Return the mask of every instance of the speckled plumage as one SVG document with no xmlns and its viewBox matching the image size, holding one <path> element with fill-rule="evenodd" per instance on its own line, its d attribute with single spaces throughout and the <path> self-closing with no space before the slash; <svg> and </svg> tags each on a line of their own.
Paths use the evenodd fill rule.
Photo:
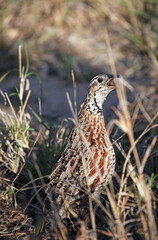
<svg viewBox="0 0 158 240">
<path fill-rule="evenodd" d="M 103 184 L 107 185 L 113 174 L 115 166 L 115 154 L 108 135 L 106 131 L 103 114 L 102 105 L 110 91 L 115 88 L 113 81 L 113 75 L 107 74 L 100 74 L 92 79 L 90 83 L 85 101 L 81 106 L 78 116 L 77 121 L 74 125 L 67 139 L 63 150 L 57 159 L 55 164 L 52 169 L 52 172 L 49 178 L 50 181 L 47 187 L 47 192 L 51 192 L 54 199 L 60 210 L 60 214 L 65 217 L 73 204 L 79 199 L 84 198 L 88 191 L 90 191 L 94 194 L 100 192 Z"/>
</svg>

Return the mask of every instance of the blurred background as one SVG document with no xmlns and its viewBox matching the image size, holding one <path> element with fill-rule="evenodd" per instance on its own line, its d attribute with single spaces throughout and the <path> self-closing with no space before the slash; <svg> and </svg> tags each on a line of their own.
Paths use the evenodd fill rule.
<svg viewBox="0 0 158 240">
<path fill-rule="evenodd" d="M 94 75 L 103 72 L 111 72 L 110 63 L 107 49 L 105 32 L 108 32 L 111 44 L 113 57 L 115 61 L 117 72 L 130 82 L 138 94 L 142 95 L 145 105 L 151 115 L 155 113 L 153 108 L 158 102 L 157 96 L 158 92 L 158 50 L 157 46 L 158 38 L 158 1 L 156 0 L 83 0 L 26 0 L 0 0 L 0 78 L 7 72 L 12 71 L 1 82 L 1 89 L 9 93 L 13 92 L 19 81 L 18 76 L 18 48 L 21 43 L 26 46 L 29 59 L 29 70 L 37 72 L 41 76 L 43 87 L 43 116 L 52 115 L 56 118 L 62 118 L 69 115 L 69 108 L 66 98 L 66 90 L 73 94 L 73 89 L 71 77 L 71 70 L 74 70 L 77 86 L 78 99 L 79 105 L 83 100 L 88 82 Z M 40 88 L 39 83 L 36 77 L 30 77 L 30 87 L 32 91 L 30 103 L 37 105 L 37 100 L 40 93 Z M 26 57 L 24 51 L 22 53 L 24 67 L 26 62 Z M 13 99 L 15 104 L 17 99 Z"/>
</svg>

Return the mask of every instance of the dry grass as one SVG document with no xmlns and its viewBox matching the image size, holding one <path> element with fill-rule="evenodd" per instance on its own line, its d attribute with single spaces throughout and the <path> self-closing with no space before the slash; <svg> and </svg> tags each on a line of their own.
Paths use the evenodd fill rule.
<svg viewBox="0 0 158 240">
<path fill-rule="evenodd" d="M 158 113 L 148 122 L 145 128 L 141 133 L 139 129 L 139 113 L 144 109 L 138 100 L 139 104 L 137 104 L 131 109 L 128 103 L 126 94 L 127 88 L 133 91 L 133 88 L 122 78 L 121 82 L 116 81 L 118 98 L 120 104 L 120 108 L 114 110 L 118 118 L 111 120 L 116 126 L 112 124 L 114 133 L 120 129 L 122 137 L 116 136 L 119 140 L 113 141 L 122 156 L 117 158 L 117 165 L 114 184 L 112 183 L 107 187 L 106 185 L 100 200 L 91 197 L 89 190 L 89 201 L 90 223 L 79 219 L 78 216 L 74 215 L 78 220 L 80 224 L 79 231 L 73 233 L 71 224 L 61 221 L 58 210 L 50 198 L 50 212 L 44 205 L 45 202 L 39 193 L 41 189 L 45 187 L 45 177 L 42 172 L 41 158 L 43 163 L 49 165 L 45 168 L 49 169 L 50 163 L 48 159 L 53 157 L 56 153 L 52 153 L 48 156 L 43 154 L 52 149 L 51 139 L 56 135 L 56 142 L 62 144 L 65 131 L 61 124 L 55 132 L 55 135 L 49 135 L 52 130 L 42 122 L 46 130 L 35 133 L 36 137 L 31 148 L 29 137 L 29 127 L 24 133 L 19 131 L 24 120 L 25 125 L 30 125 L 30 121 L 27 117 L 25 110 L 29 95 L 29 90 L 24 101 L 23 94 L 18 93 L 21 105 L 17 115 L 7 95 L 6 97 L 12 110 L 12 117 L 14 120 L 10 121 L 8 126 L 6 119 L 3 123 L 6 126 L 7 140 L 10 141 L 9 135 L 14 143 L 21 145 L 19 150 L 13 159 L 8 153 L 15 152 L 14 145 L 7 145 L 9 150 L 2 149 L 1 160 L 2 175 L 1 176 L 2 183 L 1 188 L 1 201 L 6 205 L 14 203 L 14 207 L 10 209 L 13 219 L 6 224 L 1 225 L 1 236 L 5 238 L 15 236 L 19 239 L 21 236 L 30 235 L 33 231 L 35 236 L 43 236 L 44 239 L 75 239 L 111 239 L 146 239 L 157 240 L 157 205 L 156 172 L 157 166 L 156 159 L 157 137 L 155 129 L 158 127 L 157 120 Z M 108 34 L 106 34 L 106 39 L 108 47 L 108 52 L 111 64 L 112 72 L 116 73 L 116 71 L 109 39 Z M 20 210 L 16 210 L 18 205 L 25 207 L 24 211 L 34 220 L 31 224 L 29 219 L 23 212 L 19 213 Z M 77 124 L 76 114 L 73 105 L 68 97 L 75 124 Z M 14 179 L 10 182 L 6 168 L 15 173 Z M 26 144 L 20 144 L 21 136 L 24 142 L 27 140 L 29 151 L 26 151 Z M 20 81 L 19 90 L 24 77 L 20 67 Z M 147 138 L 150 138 L 150 143 L 146 145 L 146 150 L 142 147 Z M 27 231 L 23 232 L 19 224 L 22 220 L 22 226 L 25 225 Z M 2 220 L 4 220 L 4 208 L 2 208 L 1 213 Z M 25 167 L 28 172 L 28 176 L 21 170 Z M 49 149 L 43 141 L 48 141 L 49 145 Z M 10 135 L 13 127 L 15 134 Z M 11 117 L 6 115 L 5 118 L 11 119 Z M 48 131 L 48 140 L 45 134 Z M 19 188 L 21 180 L 23 185 Z M 40 152 L 36 152 L 37 146 Z M 21 158 L 21 152 L 25 153 Z M 16 223 L 16 229 L 12 227 Z M 152 159 L 153 165 L 149 163 Z M 39 145 L 36 144 L 39 138 Z M 32 158 L 28 161 L 29 155 Z M 146 111 L 142 114 L 146 116 Z M 3 137 L 5 141 L 6 133 Z M 83 156 L 83 166 L 84 164 L 84 154 Z M 18 220 L 16 217 L 16 212 L 18 215 Z M 121 144 L 122 139 L 125 142 Z M 34 221 L 37 225 L 35 228 Z M 43 152 L 41 156 L 41 149 Z M 43 148 L 40 149 L 43 144 Z M 9 231 L 11 235 L 8 235 Z"/>
<path fill-rule="evenodd" d="M 138 4 L 135 0 L 124 1 L 120 0 L 103 1 L 101 0 L 97 1 L 91 0 L 81 1 L 61 0 L 57 2 L 48 0 L 44 1 L 29 1 L 29 4 L 22 0 L 20 2 L 12 1 L 2 1 L 0 10 L 1 16 L 1 24 L 0 29 L 1 37 L 0 42 L 2 47 L 1 52 L 5 49 L 6 61 L 0 62 L 3 67 L 16 55 L 17 57 L 17 47 L 22 40 L 26 43 L 30 52 L 31 63 L 32 67 L 39 67 L 46 72 L 57 72 L 62 76 L 69 75 L 72 68 L 79 74 L 83 74 L 83 70 L 88 75 L 89 69 L 99 71 L 108 68 L 108 62 L 104 37 L 106 28 L 109 32 L 117 65 L 122 73 L 126 76 L 139 75 L 143 73 L 153 77 L 156 75 L 158 65 L 157 60 L 157 34 L 158 30 L 157 25 L 158 8 L 156 0 L 150 1 L 141 0 Z"/>
<path fill-rule="evenodd" d="M 135 90 L 123 78 L 121 82 L 116 81 L 117 93 L 119 101 L 118 108 L 114 108 L 116 119 L 112 119 L 109 125 L 113 143 L 116 147 L 117 163 L 114 181 L 103 192 L 100 200 L 91 198 L 91 193 L 88 197 L 89 201 L 90 223 L 79 219 L 79 228 L 77 232 L 72 228 L 72 224 L 61 220 L 58 210 L 50 199 L 50 210 L 43 208 L 45 202 L 39 191 L 45 187 L 45 179 L 59 149 L 64 141 L 67 127 L 62 123 L 56 127 L 51 124 L 45 124 L 40 117 L 36 115 L 43 128 L 37 131 L 30 128 L 30 117 L 26 110 L 30 93 L 29 88 L 25 89 L 29 76 L 28 67 L 28 59 L 25 70 L 22 66 L 21 51 L 19 51 L 19 73 L 20 81 L 18 93 L 20 105 L 17 114 L 7 93 L 3 95 L 5 100 L 9 105 L 12 111 L 12 116 L 0 111 L 2 121 L 1 136 L 2 141 L 0 153 L 1 172 L 0 177 L 0 197 L 1 201 L 0 208 L 0 238 L 5 239 L 20 239 L 33 234 L 36 238 L 51 239 L 135 239 L 156 240 L 158 236 L 157 229 L 158 222 L 157 173 L 158 169 L 157 158 L 158 146 L 157 139 L 158 117 L 157 109 L 153 110 L 154 114 L 148 111 L 144 105 L 142 99 L 135 94 Z M 43 1 L 31 1 L 27 3 L 22 0 L 19 2 L 14 1 L 1 1 L 2 7 L 0 11 L 3 15 L 0 27 L 1 35 L 1 44 L 14 52 L 18 43 L 17 39 L 25 40 L 29 46 L 31 61 L 41 67 L 44 63 L 38 59 L 44 60 L 47 67 L 52 60 L 52 56 L 47 52 L 54 51 L 61 57 L 65 53 L 76 57 L 77 61 L 68 58 L 63 59 L 68 70 L 75 66 L 78 70 L 78 61 L 85 62 L 92 67 L 105 66 L 115 74 L 123 66 L 118 63 L 115 67 L 115 63 L 119 58 L 115 53 L 115 49 L 120 49 L 121 54 L 126 54 L 130 51 L 126 65 L 124 66 L 125 76 L 148 73 L 151 77 L 157 75 L 157 25 L 156 21 L 158 12 L 157 1 L 118 1 L 107 1 L 107 5 L 101 0 L 97 2 L 92 0 L 80 1 Z M 127 97 L 130 91 L 135 100 L 130 104 Z M 69 100 L 75 121 L 76 125 L 76 112 Z M 55 59 L 56 67 L 62 70 L 61 63 Z M 103 53 L 102 43 L 106 43 L 107 51 Z M 109 34 L 105 29 L 108 24 Z M 5 221 L 6 215 L 11 217 Z M 87 53 L 84 59 L 83 51 Z M 149 68 L 153 70 L 148 72 Z"/>
</svg>

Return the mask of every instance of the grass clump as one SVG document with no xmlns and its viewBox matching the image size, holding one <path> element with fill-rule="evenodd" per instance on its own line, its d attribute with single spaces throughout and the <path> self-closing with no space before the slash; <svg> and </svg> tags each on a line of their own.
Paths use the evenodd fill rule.
<svg viewBox="0 0 158 240">
<path fill-rule="evenodd" d="M 25 72 L 24 73 L 24 69 L 21 68 L 21 64 L 20 66 L 20 70 L 19 74 L 20 80 L 19 86 L 20 87 L 16 88 L 16 93 L 12 93 L 11 96 L 15 94 L 18 96 L 20 104 L 19 109 L 17 115 L 16 113 L 13 106 L 7 93 L 5 93 L 5 97 L 11 109 L 12 113 L 12 115 L 8 115 L 1 111 L 1 117 L 3 124 L 5 127 L 4 132 L 2 132 L 3 140 L 2 144 L 3 143 L 1 151 L 1 160 L 6 167 L 10 170 L 16 174 L 19 168 L 25 161 L 26 154 L 25 153 L 25 149 L 29 149 L 29 143 L 30 129 L 31 131 L 30 124 L 31 117 L 28 112 L 27 114 L 25 111 L 31 92 L 28 88 L 27 90 L 27 94 L 25 100 L 24 97 L 24 92 L 26 87 L 27 75 L 27 67 Z M 4 147 L 5 145 L 5 151 L 3 151 Z M 21 52 L 21 48 L 19 48 L 20 50 Z M 20 60 L 21 62 L 21 57 Z"/>
</svg>

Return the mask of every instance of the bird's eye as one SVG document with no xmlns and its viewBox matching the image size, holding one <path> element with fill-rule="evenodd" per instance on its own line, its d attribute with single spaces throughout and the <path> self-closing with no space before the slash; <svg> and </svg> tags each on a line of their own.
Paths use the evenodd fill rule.
<svg viewBox="0 0 158 240">
<path fill-rule="evenodd" d="M 98 83 L 102 83 L 103 81 L 103 79 L 102 78 L 98 78 Z"/>
</svg>

